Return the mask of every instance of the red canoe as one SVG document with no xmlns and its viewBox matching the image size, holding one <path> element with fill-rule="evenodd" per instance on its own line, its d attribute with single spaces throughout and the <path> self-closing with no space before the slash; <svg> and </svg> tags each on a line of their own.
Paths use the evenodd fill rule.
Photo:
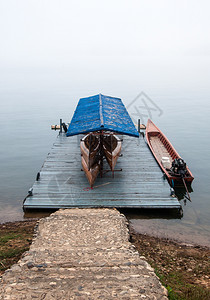
<svg viewBox="0 0 210 300">
<path fill-rule="evenodd" d="M 150 149 L 158 163 L 160 167 L 165 174 L 168 180 L 171 185 L 173 184 L 180 183 L 184 180 L 185 182 L 190 184 L 194 178 L 191 172 L 167 138 L 155 124 L 149 119 L 147 124 L 146 131 L 146 137 L 148 145 Z M 179 171 L 179 162 L 180 164 L 180 169 L 184 169 Z"/>
</svg>

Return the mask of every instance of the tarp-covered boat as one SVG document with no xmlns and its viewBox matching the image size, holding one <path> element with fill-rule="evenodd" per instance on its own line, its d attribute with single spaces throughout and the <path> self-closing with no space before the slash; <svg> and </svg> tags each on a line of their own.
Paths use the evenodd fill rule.
<svg viewBox="0 0 210 300">
<path fill-rule="evenodd" d="M 81 134 L 88 134 L 83 138 L 82 138 L 80 146 L 82 158 L 81 158 L 83 170 L 84 170 L 91 187 L 93 186 L 95 180 L 99 173 L 103 174 L 103 159 L 106 158 L 112 172 L 113 172 L 121 150 L 121 140 L 115 135 L 117 134 L 130 135 L 128 136 L 139 137 L 139 134 L 134 125 L 121 99 L 100 94 L 86 98 L 81 98 L 77 106 L 67 132 L 67 136 L 71 136 Z"/>
<path fill-rule="evenodd" d="M 70 124 L 67 132 L 67 136 L 71 136 L 81 134 L 85 134 L 90 132 L 103 131 L 115 132 L 115 133 L 128 135 L 130 136 L 139 137 L 139 134 L 134 125 L 121 99 L 119 98 L 111 97 L 100 94 L 93 96 L 89 97 L 80 99 Z"/>
<path fill-rule="evenodd" d="M 167 138 L 155 124 L 149 119 L 147 124 L 146 131 L 146 137 L 148 145 L 150 149 L 158 163 L 160 167 L 165 174 L 168 180 L 171 185 L 182 182 L 184 178 L 185 183 L 191 183 L 194 178 L 192 174 L 186 164 L 174 148 L 170 142 Z"/>
</svg>

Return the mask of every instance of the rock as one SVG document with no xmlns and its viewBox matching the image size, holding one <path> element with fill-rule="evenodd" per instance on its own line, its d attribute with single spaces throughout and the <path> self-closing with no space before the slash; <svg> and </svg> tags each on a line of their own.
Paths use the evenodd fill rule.
<svg viewBox="0 0 210 300">
<path fill-rule="evenodd" d="M 34 263 L 32 262 L 28 262 L 27 265 L 28 268 L 33 268 L 34 267 Z"/>
</svg>

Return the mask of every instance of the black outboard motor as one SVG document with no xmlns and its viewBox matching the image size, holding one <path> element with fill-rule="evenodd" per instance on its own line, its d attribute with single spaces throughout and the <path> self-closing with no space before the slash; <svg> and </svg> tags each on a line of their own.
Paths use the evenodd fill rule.
<svg viewBox="0 0 210 300">
<path fill-rule="evenodd" d="M 64 123 L 62 123 L 63 128 L 65 133 L 66 133 L 68 129 L 67 128 L 66 124 Z"/>
<path fill-rule="evenodd" d="M 176 158 L 172 163 L 171 171 L 176 175 L 181 175 L 179 176 L 184 177 L 187 171 L 186 166 L 186 164 L 182 158 Z"/>
</svg>

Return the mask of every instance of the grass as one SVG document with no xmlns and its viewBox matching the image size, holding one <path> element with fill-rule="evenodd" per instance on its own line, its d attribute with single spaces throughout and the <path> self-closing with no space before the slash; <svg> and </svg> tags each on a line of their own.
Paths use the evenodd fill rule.
<svg viewBox="0 0 210 300">
<path fill-rule="evenodd" d="M 210 254 L 210 250 L 206 248 L 196 247 L 191 247 L 177 244 L 170 241 L 165 241 L 158 238 L 151 237 L 135 233 L 131 230 L 131 242 L 134 244 L 141 255 L 145 256 L 148 262 L 154 269 L 156 274 L 162 283 L 166 288 L 168 292 L 168 298 L 171 300 L 202 300 L 210 299 L 210 276 L 209 272 L 210 268 L 209 258 Z"/>
<path fill-rule="evenodd" d="M 0 259 L 14 258 L 14 257 L 18 256 L 24 252 L 28 250 L 28 247 L 21 247 L 23 248 L 13 249 L 9 249 L 5 251 L 0 251 Z"/>
<path fill-rule="evenodd" d="M 8 233 L 10 234 L 6 234 L 0 237 L 0 246 L 4 245 L 10 240 L 15 239 L 20 237 L 20 234 Z"/>
<path fill-rule="evenodd" d="M 199 300 L 210 299 L 210 292 L 207 288 L 200 286 L 186 283 L 184 276 L 184 274 L 177 273 L 176 271 L 172 273 L 170 273 L 166 276 L 161 275 L 156 268 L 155 272 L 156 274 L 160 279 L 160 280 L 164 286 L 165 286 L 168 291 L 168 298 L 171 300 Z"/>
<path fill-rule="evenodd" d="M 12 265 L 19 260 L 23 253 L 29 249 L 34 231 L 34 227 L 36 223 L 36 219 L 31 221 L 10 223 L 0 225 L 0 274 L 1 274 Z"/>
</svg>

